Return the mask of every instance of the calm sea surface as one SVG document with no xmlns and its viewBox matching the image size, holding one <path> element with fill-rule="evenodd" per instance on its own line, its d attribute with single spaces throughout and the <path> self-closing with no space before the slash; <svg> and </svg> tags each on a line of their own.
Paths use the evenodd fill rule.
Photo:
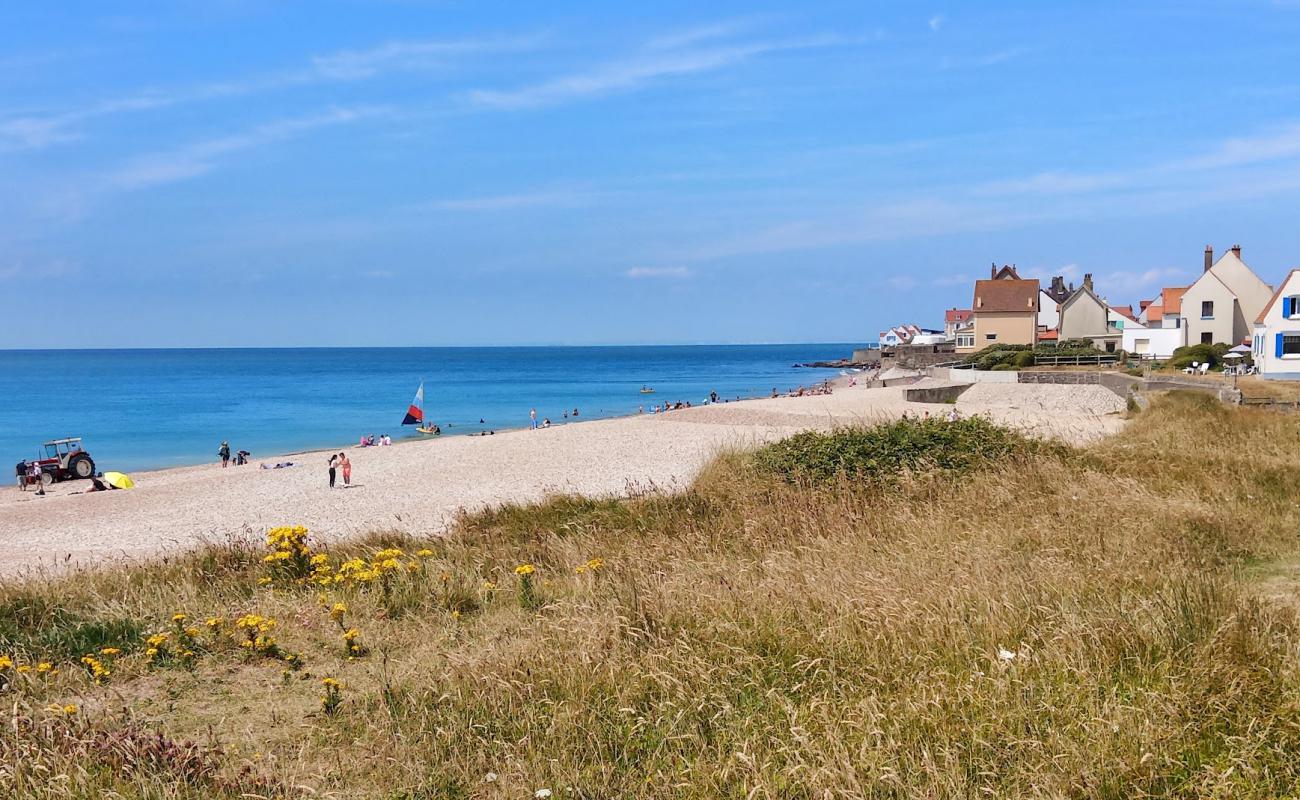
<svg viewBox="0 0 1300 800">
<path fill-rule="evenodd" d="M 0 460 L 6 466 L 37 454 L 39 444 L 57 437 L 82 436 L 99 469 L 126 471 L 193 464 L 213 460 L 221 439 L 252 453 L 254 461 L 279 453 L 355 444 L 360 434 L 388 434 L 395 439 L 418 436 L 399 424 L 421 380 L 425 382 L 425 416 L 451 435 L 527 426 L 530 407 L 559 425 L 566 410 L 580 409 L 581 419 L 626 415 L 663 400 L 701 402 L 711 390 L 726 398 L 764 395 L 832 377 L 835 371 L 792 368 L 794 363 L 847 357 L 852 344 L 792 345 L 595 347 L 0 351 Z M 656 388 L 655 395 L 640 395 L 642 384 Z"/>
</svg>

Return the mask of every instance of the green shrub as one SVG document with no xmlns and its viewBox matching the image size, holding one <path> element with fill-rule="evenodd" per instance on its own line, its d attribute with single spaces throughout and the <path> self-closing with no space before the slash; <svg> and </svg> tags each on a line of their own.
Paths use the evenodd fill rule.
<svg viewBox="0 0 1300 800">
<path fill-rule="evenodd" d="M 1035 363 L 1035 352 L 1027 350 L 1015 354 L 1012 363 L 1015 368 L 1023 368 L 1031 366 Z"/>
<path fill-rule="evenodd" d="M 875 427 L 845 430 L 832 433 L 805 432 L 764 447 L 753 456 L 759 468 L 782 475 L 789 480 L 831 481 L 840 476 L 874 483 L 887 483 L 909 473 L 966 471 L 980 466 L 1037 452 L 1064 452 L 1067 448 L 1063 445 L 1030 439 L 1018 432 L 997 426 L 980 416 L 950 422 L 937 419 L 903 420 Z"/>
<path fill-rule="evenodd" d="M 1223 343 L 1214 344 L 1198 344 L 1181 347 L 1175 350 L 1170 360 L 1166 363 L 1166 367 L 1172 369 L 1181 369 L 1191 366 L 1193 362 L 1210 364 L 1212 368 L 1217 369 L 1221 367 L 1224 354 L 1230 349 L 1228 344 Z"/>
</svg>

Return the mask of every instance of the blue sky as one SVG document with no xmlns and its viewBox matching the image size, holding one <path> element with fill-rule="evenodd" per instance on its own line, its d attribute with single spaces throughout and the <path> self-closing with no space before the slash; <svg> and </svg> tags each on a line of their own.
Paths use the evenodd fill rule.
<svg viewBox="0 0 1300 800">
<path fill-rule="evenodd" d="M 10 347 L 668 343 L 869 340 L 895 322 L 940 323 L 944 307 L 970 304 L 970 282 L 997 260 L 1038 275 L 1094 273 L 1100 292 L 1123 305 L 1195 277 L 1207 242 L 1220 251 L 1235 243 L 1266 281 L 1300 264 L 1300 1 L 1069 3 L 668 2 L 642 4 L 365 1 L 142 0 L 130 3 L 5 3 L 0 10 L 0 310 Z"/>
</svg>

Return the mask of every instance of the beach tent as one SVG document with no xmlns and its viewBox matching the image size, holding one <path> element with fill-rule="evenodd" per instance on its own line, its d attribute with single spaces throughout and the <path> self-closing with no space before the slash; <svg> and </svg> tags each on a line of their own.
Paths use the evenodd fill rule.
<svg viewBox="0 0 1300 800">
<path fill-rule="evenodd" d="M 105 472 L 102 479 L 111 486 L 118 489 L 129 489 L 134 488 L 135 484 L 129 476 L 119 472 Z"/>
</svg>

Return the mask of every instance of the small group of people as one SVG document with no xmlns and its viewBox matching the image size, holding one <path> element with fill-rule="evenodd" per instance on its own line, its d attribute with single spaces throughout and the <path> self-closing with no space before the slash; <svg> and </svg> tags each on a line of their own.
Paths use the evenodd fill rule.
<svg viewBox="0 0 1300 800">
<path fill-rule="evenodd" d="M 32 485 L 37 486 L 37 495 L 41 496 L 45 494 L 40 462 L 34 460 L 29 462 L 25 460 L 17 463 L 16 468 L 16 475 L 18 484 L 21 490 L 26 491 L 27 486 Z"/>
<path fill-rule="evenodd" d="M 341 452 L 336 455 L 331 455 L 328 461 L 328 479 L 330 489 L 335 488 L 338 475 L 340 472 L 343 479 L 344 487 L 351 486 L 352 465 L 345 452 Z"/>
<path fill-rule="evenodd" d="M 385 446 L 390 446 L 392 442 L 388 434 L 384 434 L 376 439 L 374 434 L 360 436 L 358 447 Z"/>
<path fill-rule="evenodd" d="M 232 458 L 232 451 L 228 441 L 223 440 L 220 445 L 217 454 L 221 461 L 223 469 L 228 467 L 232 461 L 236 466 L 248 464 L 251 452 L 241 449 L 235 451 Z"/>
<path fill-rule="evenodd" d="M 928 421 L 932 418 L 930 411 L 927 410 L 920 415 L 911 414 L 906 410 L 901 413 L 901 420 L 908 421 L 914 420 L 919 421 Z M 962 417 L 960 412 L 956 407 L 952 407 L 944 416 L 945 421 L 950 423 L 959 421 Z"/>
<path fill-rule="evenodd" d="M 538 421 L 537 410 L 534 408 L 529 411 L 530 423 L 530 429 L 535 430 L 541 428 L 549 428 L 552 424 L 548 417 L 544 417 L 541 422 Z M 579 417 L 580 411 L 576 406 L 571 413 L 566 409 L 563 413 L 563 418 L 567 419 L 571 416 L 575 418 Z M 482 418 L 479 423 L 483 423 Z"/>
</svg>

